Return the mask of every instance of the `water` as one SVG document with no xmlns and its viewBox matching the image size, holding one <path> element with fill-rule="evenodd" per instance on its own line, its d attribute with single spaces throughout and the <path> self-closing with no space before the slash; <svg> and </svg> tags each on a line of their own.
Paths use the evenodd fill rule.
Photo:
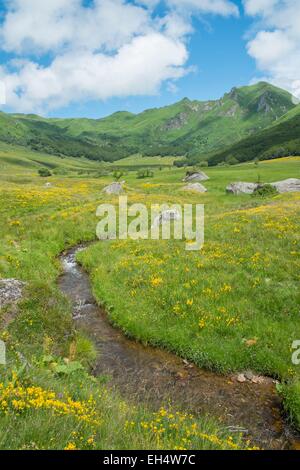
<svg viewBox="0 0 300 470">
<path fill-rule="evenodd" d="M 166 351 L 144 346 L 137 342 L 127 339 L 121 331 L 111 326 L 105 312 L 97 305 L 93 296 L 88 275 L 76 262 L 76 254 L 85 248 L 80 246 L 61 255 L 63 273 L 59 280 L 59 287 L 72 303 L 74 320 L 79 328 L 85 331 L 94 340 L 98 353 L 93 373 L 98 376 L 109 376 L 109 386 L 115 387 L 123 397 L 134 403 L 141 402 L 154 409 L 170 402 L 178 409 L 198 415 L 206 414 L 215 418 L 220 424 L 234 432 L 243 432 L 244 436 L 260 447 L 267 449 L 299 448 L 299 440 L 283 419 L 281 402 L 276 392 L 275 385 L 272 379 L 266 379 L 263 384 L 239 383 L 231 377 L 221 376 L 209 371 L 203 370 Z"/>
</svg>

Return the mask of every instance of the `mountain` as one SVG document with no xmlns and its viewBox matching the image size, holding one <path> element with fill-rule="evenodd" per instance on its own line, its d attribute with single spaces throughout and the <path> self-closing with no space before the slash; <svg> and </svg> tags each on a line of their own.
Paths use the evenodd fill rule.
<svg viewBox="0 0 300 470">
<path fill-rule="evenodd" d="M 139 114 L 134 114 L 127 112 L 119 112 L 103 119 L 47 119 L 34 115 L 10 114 L 0 113 L 0 140 L 24 146 L 37 151 L 58 155 L 64 155 L 78 157 L 83 156 L 94 160 L 115 161 L 136 153 L 141 153 L 146 156 L 167 155 L 181 156 L 188 155 L 188 159 L 202 160 L 228 146 L 259 133 L 273 124 L 296 107 L 292 95 L 265 82 L 254 85 L 233 89 L 219 100 L 203 101 L 192 101 L 186 98 L 175 104 L 161 108 L 147 110 Z"/>
<path fill-rule="evenodd" d="M 300 154 L 300 104 L 287 113 L 281 118 L 263 131 L 244 139 L 220 152 L 217 152 L 208 159 L 210 165 L 215 165 L 219 163 L 229 161 L 233 159 L 242 162 L 249 161 L 256 158 L 265 160 L 274 158 Z"/>
<path fill-rule="evenodd" d="M 84 157 L 92 160 L 105 161 L 114 161 L 128 156 L 133 153 L 134 149 L 127 147 L 126 144 L 119 144 L 110 140 L 98 142 L 83 135 L 75 136 L 69 134 L 53 120 L 31 115 L 10 115 L 0 112 L 0 141 L 25 147 L 38 152 L 61 156 Z"/>
</svg>

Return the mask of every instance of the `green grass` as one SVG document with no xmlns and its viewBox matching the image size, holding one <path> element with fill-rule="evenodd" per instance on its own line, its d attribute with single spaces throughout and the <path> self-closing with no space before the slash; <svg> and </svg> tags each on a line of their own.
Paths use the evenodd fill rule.
<svg viewBox="0 0 300 470">
<path fill-rule="evenodd" d="M 114 163 L 113 166 L 120 167 L 120 168 L 125 167 L 129 169 L 141 167 L 148 167 L 152 166 L 159 167 L 164 167 L 173 166 L 174 161 L 178 160 L 178 157 L 159 157 L 161 156 L 153 157 L 145 157 L 138 155 L 135 155 L 125 158 Z"/>
<path fill-rule="evenodd" d="M 0 255 L 0 278 L 17 278 L 26 282 L 25 296 L 17 311 L 8 307 L 2 310 L 0 316 L 1 323 L 10 318 L 11 322 L 4 330 L 2 326 L 0 336 L 7 344 L 8 363 L 6 367 L 0 366 L 1 385 L 0 394 L 0 449 L 61 449 L 72 447 L 83 449 L 160 449 L 181 447 L 198 449 L 245 447 L 238 435 L 233 444 L 228 440 L 229 434 L 222 426 L 205 417 L 191 418 L 184 416 L 184 425 L 177 422 L 182 417 L 175 414 L 177 410 L 168 410 L 166 405 L 161 418 L 143 406 L 125 402 L 119 395 L 108 390 L 102 378 L 95 379 L 89 376 L 88 369 L 96 356 L 92 341 L 73 328 L 70 306 L 58 289 L 57 278 L 61 269 L 57 257 L 62 250 L 83 240 L 94 239 L 97 220 L 95 213 L 97 205 L 105 199 L 101 194 L 102 189 L 109 179 L 88 179 L 60 177 L 52 177 L 53 188 L 44 188 L 44 180 L 20 166 L 12 182 L 13 168 L 1 175 L 0 190 L 0 228 L 1 232 Z M 87 409 L 87 416 L 96 416 L 97 423 L 77 419 L 70 407 L 64 408 L 69 396 L 78 406 Z M 159 418 L 166 431 L 159 438 L 151 423 Z M 50 403 L 43 401 L 43 395 L 53 391 L 54 397 Z M 28 402 L 30 393 L 35 393 L 37 402 Z M 84 366 L 73 373 L 71 368 L 79 363 Z M 183 441 L 194 426 L 189 443 Z M 56 366 L 66 364 L 63 374 Z M 25 156 L 16 152 L 16 157 L 22 160 Z M 65 409 L 62 415 L 57 412 L 61 408 Z"/>
<path fill-rule="evenodd" d="M 291 345 L 300 333 L 298 320 L 300 299 L 299 284 L 299 225 L 300 199 L 298 194 L 276 195 L 263 199 L 259 197 L 224 195 L 224 189 L 230 181 L 257 181 L 270 182 L 299 175 L 300 158 L 291 158 L 277 161 L 218 169 L 207 170 L 211 180 L 205 183 L 209 191 L 206 195 L 185 194 L 180 191 L 182 172 L 176 171 L 156 175 L 154 183 L 133 183 L 140 192 L 138 198 L 146 204 L 168 202 L 200 202 L 206 205 L 206 241 L 204 249 L 198 253 L 186 253 L 183 242 L 124 241 L 100 243 L 80 254 L 80 259 L 91 274 L 96 297 L 108 307 L 111 321 L 123 329 L 126 334 L 137 338 L 144 343 L 164 347 L 201 366 L 223 373 L 248 369 L 278 378 L 287 384 L 299 381 L 299 367 L 293 366 L 291 359 Z M 292 413 L 296 423 L 299 419 L 299 410 Z M 297 386 L 291 385 L 290 394 L 296 394 Z M 298 408 L 296 397 L 292 404 L 289 409 Z M 136 195 L 132 195 L 132 200 L 136 201 Z"/>
<path fill-rule="evenodd" d="M 139 181 L 133 171 L 125 175 L 129 201 L 150 203 L 157 202 L 203 202 L 206 206 L 206 241 L 204 252 L 186 253 L 183 242 L 100 242 L 80 254 L 80 259 L 90 271 L 95 295 L 100 302 L 110 306 L 108 313 L 112 321 L 126 333 L 144 342 L 164 347 L 200 365 L 222 372 L 251 368 L 280 378 L 284 384 L 283 395 L 292 420 L 299 423 L 299 367 L 292 367 L 290 350 L 293 340 L 299 339 L 299 196 L 294 194 L 262 199 L 249 196 L 237 197 L 225 194 L 224 189 L 229 182 L 239 180 L 256 181 L 259 173 L 260 180 L 268 182 L 298 175 L 300 159 L 287 159 L 278 161 L 225 168 L 206 169 L 211 179 L 205 183 L 209 191 L 204 195 L 182 192 L 184 171 L 175 169 L 154 170 L 154 178 Z M 0 322 L 9 317 L 13 320 L 1 334 L 8 347 L 8 367 L 0 366 L 2 388 L 0 392 L 0 448 L 63 448 L 67 447 L 110 449 L 149 448 L 230 448 L 228 433 L 212 420 L 204 417 L 191 420 L 186 416 L 186 426 L 172 427 L 174 410 L 161 417 L 166 430 L 160 441 L 152 430 L 153 413 L 143 406 L 127 403 L 117 394 L 108 390 L 102 378 L 94 379 L 89 376 L 88 368 L 95 358 L 94 343 L 73 328 L 69 304 L 58 289 L 57 278 L 61 269 L 57 257 L 62 250 L 81 241 L 94 239 L 97 220 L 95 214 L 98 203 L 117 200 L 102 194 L 102 189 L 113 178 L 80 178 L 69 171 L 69 176 L 53 176 L 51 188 L 44 188 L 45 179 L 37 177 L 38 165 L 29 167 L 15 162 L 6 164 L 0 179 L 0 277 L 17 278 L 27 282 L 25 296 L 17 311 L 7 308 L 1 311 Z M 40 396 L 49 389 L 55 393 L 54 404 L 37 409 L 33 406 L 18 409 L 13 403 L 16 393 L 28 393 L 28 387 L 41 387 Z M 56 408 L 66 401 L 68 396 L 88 409 L 89 414 L 101 418 L 98 423 L 81 422 L 67 409 L 63 416 L 56 414 Z M 32 154 L 16 148 L 13 152 L 2 146 L 0 156 L 31 163 Z M 67 363 L 84 365 L 75 372 L 57 372 L 57 366 Z M 197 431 L 188 444 L 184 442 L 187 431 L 196 424 Z M 3 389 L 8 393 L 9 407 L 3 403 Z M 238 447 L 244 447 L 239 438 L 235 442 Z M 72 164 L 66 158 L 64 164 Z"/>
<path fill-rule="evenodd" d="M 74 175 L 76 176 L 80 173 L 87 175 L 88 173 L 97 175 L 105 166 L 100 162 L 93 162 L 90 160 L 84 158 L 60 157 L 32 151 L 24 147 L 10 145 L 0 141 L 0 178 L 7 179 L 10 175 L 12 178 L 20 176 L 22 177 L 26 176 L 33 177 L 37 174 L 39 169 L 44 168 L 49 168 L 52 172 L 60 174 L 67 174 L 70 176 Z"/>
</svg>

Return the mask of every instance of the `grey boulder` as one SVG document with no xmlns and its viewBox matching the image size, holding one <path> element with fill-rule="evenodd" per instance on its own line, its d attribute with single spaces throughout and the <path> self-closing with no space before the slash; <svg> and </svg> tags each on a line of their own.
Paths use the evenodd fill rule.
<svg viewBox="0 0 300 470">
<path fill-rule="evenodd" d="M 200 172 L 196 172 L 188 174 L 187 175 L 183 180 L 185 182 L 203 181 L 205 181 L 209 180 L 209 178 L 204 172 L 198 171 Z"/>
<path fill-rule="evenodd" d="M 257 189 L 259 185 L 255 183 L 243 182 L 235 182 L 237 183 L 232 183 L 227 186 L 226 191 L 227 193 L 236 194 L 234 195 L 245 194 L 253 194 L 256 189 Z"/>
<path fill-rule="evenodd" d="M 292 178 L 270 184 L 277 190 L 278 193 L 297 192 L 300 191 L 300 179 Z"/>
<path fill-rule="evenodd" d="M 22 297 L 25 284 L 24 282 L 14 279 L 0 279 L 0 309 L 10 304 L 17 303 Z"/>
<path fill-rule="evenodd" d="M 182 219 L 181 215 L 178 210 L 174 209 L 169 209 L 171 210 L 166 210 L 161 212 L 160 214 L 155 217 L 152 227 L 157 227 L 161 225 L 166 222 L 173 221 L 178 221 Z"/>
<path fill-rule="evenodd" d="M 184 187 L 183 190 L 188 191 L 193 191 L 201 193 L 203 193 L 207 192 L 207 188 L 206 188 L 200 183 L 190 183 Z"/>
<path fill-rule="evenodd" d="M 116 195 L 120 194 L 124 192 L 123 186 L 124 182 L 120 183 L 119 182 L 115 182 L 107 186 L 103 189 L 103 192 L 107 194 L 116 194 Z"/>
</svg>

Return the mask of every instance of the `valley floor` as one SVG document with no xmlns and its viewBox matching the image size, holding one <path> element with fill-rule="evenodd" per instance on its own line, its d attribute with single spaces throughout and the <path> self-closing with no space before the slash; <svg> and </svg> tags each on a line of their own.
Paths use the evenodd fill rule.
<svg viewBox="0 0 300 470">
<path fill-rule="evenodd" d="M 275 181 L 300 175 L 300 158 L 289 158 L 265 163 L 207 169 L 210 181 L 204 182 L 209 192 L 201 194 L 182 192 L 184 171 L 166 168 L 154 170 L 154 179 L 138 180 L 134 171 L 124 175 L 129 202 L 156 203 L 205 203 L 205 247 L 199 252 L 185 252 L 185 242 L 173 241 L 112 241 L 95 243 L 77 256 L 90 274 L 94 292 L 99 303 L 104 304 L 111 322 L 121 328 L 125 334 L 142 342 L 165 348 L 198 365 L 225 374 L 249 370 L 279 379 L 278 391 L 283 397 L 286 410 L 296 426 L 300 427 L 300 367 L 292 363 L 292 343 L 300 338 L 299 318 L 300 226 L 300 193 L 262 197 L 225 195 L 225 187 L 232 181 Z M 58 256 L 62 251 L 83 241 L 94 240 L 97 222 L 96 209 L 101 202 L 118 202 L 116 197 L 103 195 L 102 188 L 112 181 L 112 176 L 93 178 L 87 175 L 51 176 L 51 187 L 45 187 L 46 180 L 37 176 L 34 168 L 23 166 L 18 173 L 8 165 L 0 176 L 0 275 L 2 279 L 13 278 L 26 282 L 24 298 L 18 307 L 1 309 L 1 338 L 7 345 L 7 366 L 0 366 L 0 448 L 120 449 L 211 448 L 217 449 L 248 448 L 252 445 L 226 429 L 212 417 L 190 416 L 188 410 L 177 414 L 164 403 L 155 413 L 142 404 L 132 404 L 108 387 L 108 377 L 90 377 L 89 370 L 95 360 L 96 351 L 92 340 L 73 325 L 71 307 L 56 284 L 61 268 Z"/>
</svg>

